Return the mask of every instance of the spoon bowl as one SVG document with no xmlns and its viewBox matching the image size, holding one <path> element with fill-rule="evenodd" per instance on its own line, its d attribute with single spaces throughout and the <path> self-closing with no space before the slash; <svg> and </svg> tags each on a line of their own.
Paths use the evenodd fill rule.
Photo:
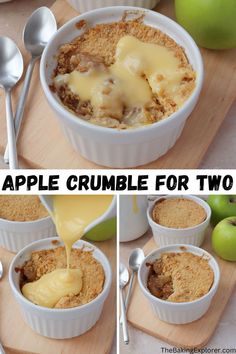
<svg viewBox="0 0 236 354">
<path fill-rule="evenodd" d="M 0 39 L 0 86 L 5 90 L 6 102 L 6 111 L 7 133 L 7 139 L 9 146 L 9 161 L 11 169 L 15 169 L 18 167 L 18 163 L 16 145 L 16 137 L 13 118 L 11 98 L 11 90 L 19 80 L 23 73 L 23 59 L 20 51 L 14 42 L 10 38 L 1 36 Z"/>
<path fill-rule="evenodd" d="M 129 344 L 129 337 L 127 320 L 126 315 L 125 303 L 124 299 L 123 288 L 128 284 L 129 280 L 129 273 L 127 267 L 122 263 L 120 263 L 119 266 L 119 284 L 120 292 L 121 312 L 121 323 L 123 331 L 123 336 L 124 342 L 125 344 Z"/>
<path fill-rule="evenodd" d="M 119 268 L 119 287 L 122 289 L 126 286 L 129 280 L 129 273 L 127 267 L 122 263 L 120 263 Z"/>
<path fill-rule="evenodd" d="M 24 82 L 16 112 L 15 119 L 15 123 L 16 139 L 18 137 L 24 111 L 26 101 L 30 85 L 32 75 L 33 71 L 36 61 L 40 58 L 43 51 L 48 42 L 56 31 L 57 27 L 56 21 L 54 16 L 50 9 L 46 7 L 40 7 L 32 13 L 27 22 L 24 29 L 23 34 L 23 39 L 25 47 L 30 54 L 31 54 L 31 58 L 27 68 Z M 4 159 L 5 163 L 9 163 L 9 156 L 8 147 L 7 145 L 4 155 Z"/>
<path fill-rule="evenodd" d="M 10 90 L 20 79 L 23 73 L 23 59 L 20 51 L 14 42 L 10 38 L 1 36 L 0 39 L 0 86 L 6 90 Z"/>
<path fill-rule="evenodd" d="M 142 262 L 145 257 L 143 250 L 140 248 L 135 248 L 131 253 L 129 259 L 129 267 L 132 271 L 131 277 L 128 290 L 127 295 L 125 302 L 125 306 L 126 310 L 127 311 L 129 304 L 130 301 L 132 288 L 134 279 L 135 273 L 137 273 Z"/>
<path fill-rule="evenodd" d="M 26 48 L 28 52 L 30 52 L 32 56 L 40 56 L 42 53 L 49 40 L 56 31 L 57 27 L 56 21 L 54 16 L 50 9 L 46 7 L 40 7 L 32 13 L 25 26 L 23 34 L 23 40 Z"/>
<path fill-rule="evenodd" d="M 129 266 L 132 271 L 137 272 L 145 256 L 143 250 L 140 248 L 135 248 L 130 255 L 129 260 Z"/>
</svg>

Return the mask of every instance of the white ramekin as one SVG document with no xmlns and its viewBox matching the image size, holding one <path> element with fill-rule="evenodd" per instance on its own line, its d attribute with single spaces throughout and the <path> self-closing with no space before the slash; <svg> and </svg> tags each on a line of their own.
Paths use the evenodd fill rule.
<svg viewBox="0 0 236 354">
<path fill-rule="evenodd" d="M 12 252 L 18 252 L 26 246 L 31 243 L 38 240 L 53 236 L 56 234 L 56 229 L 52 220 L 50 216 L 44 218 L 32 221 L 26 221 L 22 222 L 6 220 L 4 219 L 0 219 L 0 246 Z"/>
<path fill-rule="evenodd" d="M 43 53 L 40 65 L 40 75 L 42 87 L 49 104 L 55 113 L 60 123 L 65 135 L 74 147 L 83 157 L 100 165 L 116 168 L 124 168 L 135 167 L 155 160 L 164 154 L 173 146 L 180 135 L 187 119 L 197 103 L 202 86 L 204 73 L 202 58 L 199 50 L 194 41 L 186 31 L 175 22 L 159 13 L 149 10 L 133 7 L 115 6 L 94 10 L 74 18 L 61 27 L 49 42 Z M 79 29 L 75 26 L 79 21 L 84 20 L 92 27 L 99 23 L 104 23 L 120 21 L 125 11 L 133 11 L 138 16 L 144 13 L 144 21 L 146 24 L 161 30 L 173 38 L 177 43 L 183 47 L 190 62 L 197 73 L 196 86 L 192 94 L 182 107 L 168 118 L 154 124 L 136 129 L 120 130 L 103 127 L 89 123 L 84 120 L 77 117 L 63 106 L 57 96 L 49 88 L 51 81 L 52 75 L 56 65 L 56 56 L 59 46 L 70 41 L 83 33 L 84 29 Z"/>
<path fill-rule="evenodd" d="M 177 245 L 173 245 L 160 248 L 150 253 L 143 261 L 139 269 L 138 276 L 138 281 L 142 292 L 152 306 L 154 313 L 158 316 L 160 320 L 170 323 L 177 324 L 183 324 L 192 322 L 202 317 L 207 311 L 216 292 L 219 285 L 220 275 L 219 267 L 216 261 L 209 253 L 202 249 L 194 246 L 188 245 L 188 246 L 179 244 Z M 159 258 L 162 253 L 169 252 L 183 252 L 182 246 L 187 251 L 199 256 L 203 256 L 209 260 L 209 264 L 214 272 L 214 282 L 209 292 L 199 299 L 189 302 L 175 303 L 159 299 L 151 294 L 147 287 L 147 280 L 149 269 L 146 265 L 147 262 L 152 262 Z"/>
<path fill-rule="evenodd" d="M 186 195 L 174 196 L 168 195 L 170 196 L 166 196 L 158 198 L 148 207 L 147 214 L 148 220 L 152 230 L 154 239 L 156 243 L 159 247 L 168 245 L 177 244 L 187 244 L 196 246 L 200 246 L 203 242 L 207 228 L 210 222 L 211 214 L 211 209 L 209 205 L 202 199 L 195 196 L 190 195 Z M 156 203 L 161 200 L 166 199 L 172 199 L 174 198 L 182 198 L 191 200 L 197 203 L 203 207 L 206 213 L 206 219 L 202 223 L 197 225 L 193 227 L 185 228 L 170 228 L 160 225 L 153 220 L 152 215 L 153 209 Z"/>
<path fill-rule="evenodd" d="M 110 291 L 112 277 L 111 268 L 108 260 L 104 254 L 98 248 L 87 242 L 82 240 L 75 243 L 74 247 L 78 248 L 93 249 L 93 256 L 102 264 L 105 274 L 105 281 L 103 290 L 96 298 L 89 303 L 78 307 L 66 309 L 51 309 L 35 305 L 24 297 L 21 292 L 19 286 L 19 274 L 15 270 L 16 267 L 20 267 L 25 261 L 29 259 L 32 252 L 33 251 L 44 249 L 51 249 L 62 245 L 63 244 L 57 240 L 59 238 L 55 237 L 38 241 L 31 244 L 26 247 L 17 254 L 10 265 L 9 274 L 9 282 L 15 298 L 19 304 L 24 318 L 26 322 L 34 331 L 43 336 L 58 339 L 72 338 L 80 335 L 84 333 L 94 326 L 101 314 L 104 303 Z M 53 241 L 58 241 L 56 244 L 52 244 Z"/>
<path fill-rule="evenodd" d="M 133 6 L 145 8 L 150 9 L 154 8 L 160 0 L 67 0 L 73 8 L 74 7 L 77 11 L 81 12 L 85 12 L 90 11 L 94 9 L 113 6 Z"/>
</svg>

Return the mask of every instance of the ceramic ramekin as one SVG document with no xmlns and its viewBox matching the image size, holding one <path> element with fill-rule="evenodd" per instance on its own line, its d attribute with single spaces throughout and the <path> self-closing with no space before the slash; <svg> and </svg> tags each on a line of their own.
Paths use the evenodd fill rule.
<svg viewBox="0 0 236 354">
<path fill-rule="evenodd" d="M 150 9 L 154 8 L 160 0 L 85 0 L 67 0 L 77 11 L 81 12 L 85 12 L 90 11 L 94 9 L 105 7 L 114 6 L 135 6 Z"/>
<path fill-rule="evenodd" d="M 200 246 L 203 242 L 207 228 L 210 222 L 211 214 L 211 209 L 207 203 L 202 199 L 195 196 L 190 195 L 174 196 L 169 195 L 164 197 L 157 198 L 148 208 L 147 213 L 148 220 L 152 230 L 154 239 L 156 243 L 159 247 L 174 244 L 188 244 L 196 246 Z M 197 225 L 193 227 L 185 228 L 170 228 L 160 225 L 153 220 L 152 215 L 153 210 L 155 203 L 163 199 L 172 199 L 174 198 L 182 198 L 191 200 L 197 203 L 202 206 L 205 210 L 206 214 L 206 219 L 202 223 Z"/>
<path fill-rule="evenodd" d="M 186 31 L 175 22 L 165 16 L 153 11 L 140 8 L 133 7 L 115 6 L 94 10 L 74 18 L 61 27 L 49 42 L 43 53 L 40 65 L 40 75 L 42 87 L 49 104 L 55 113 L 66 136 L 73 146 L 75 150 L 79 151 L 83 157 L 100 165 L 116 168 L 124 168 L 135 167 L 155 160 L 165 153 L 173 146 L 180 135 L 187 119 L 197 103 L 202 86 L 203 80 L 203 64 L 200 52 L 194 41 Z M 144 14 L 144 21 L 146 24 L 159 29 L 167 34 L 183 47 L 190 62 L 197 73 L 196 86 L 192 94 L 189 98 L 179 110 L 166 119 L 148 126 L 135 129 L 123 130 L 118 130 L 95 125 L 77 117 L 63 106 L 57 96 L 49 88 L 51 81 L 53 71 L 56 65 L 56 56 L 59 46 L 70 41 L 83 33 L 84 29 L 78 29 L 77 23 L 82 20 L 87 21 L 88 25 L 92 27 L 99 23 L 105 23 L 119 21 L 126 11 L 133 12 L 132 18 L 137 15 Z"/>
<path fill-rule="evenodd" d="M 15 298 L 19 304 L 24 318 L 26 322 L 34 331 L 43 336 L 58 339 L 70 338 L 78 336 L 84 333 L 94 326 L 101 314 L 104 303 L 109 293 L 111 285 L 112 277 L 111 268 L 108 260 L 103 252 L 88 242 L 81 240 L 75 243 L 73 247 L 89 249 L 93 249 L 93 256 L 102 264 L 105 274 L 105 281 L 103 290 L 96 298 L 89 303 L 78 307 L 66 309 L 51 309 L 35 305 L 24 297 L 21 292 L 19 286 L 19 272 L 15 272 L 15 268 L 21 266 L 25 261 L 29 259 L 32 252 L 33 251 L 44 249 L 50 249 L 63 245 L 56 237 L 42 240 L 32 243 L 19 252 L 12 261 L 9 271 L 9 282 Z M 56 245 L 51 243 L 54 241 L 58 241 Z"/>
<path fill-rule="evenodd" d="M 139 269 L 138 276 L 138 280 L 141 290 L 151 305 L 155 314 L 163 321 L 174 324 L 183 324 L 192 322 L 202 317 L 207 311 L 216 292 L 219 285 L 220 275 L 219 267 L 215 259 L 206 251 L 197 247 L 189 245 L 188 246 L 179 244 L 178 245 L 174 245 L 163 247 L 152 252 L 144 259 Z M 147 280 L 149 269 L 146 265 L 146 263 L 154 261 L 159 258 L 162 253 L 171 252 L 183 252 L 183 246 L 186 251 L 202 257 L 202 256 L 209 260 L 209 264 L 214 272 L 214 282 L 209 292 L 199 299 L 189 302 L 175 303 L 159 299 L 151 294 L 147 287 Z"/>
<path fill-rule="evenodd" d="M 0 219 L 0 246 L 12 252 L 17 252 L 29 244 L 35 241 L 56 235 L 56 230 L 52 220 L 50 216 L 32 221 L 26 221 L 22 222 L 18 221 L 12 221 L 4 219 Z"/>
</svg>

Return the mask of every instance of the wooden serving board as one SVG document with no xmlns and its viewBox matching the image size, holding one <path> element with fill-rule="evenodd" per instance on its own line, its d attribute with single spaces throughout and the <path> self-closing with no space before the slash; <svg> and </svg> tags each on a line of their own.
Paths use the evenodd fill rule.
<svg viewBox="0 0 236 354">
<path fill-rule="evenodd" d="M 0 283 L 0 340 L 6 350 L 6 354 L 75 354 L 79 353 L 84 354 L 109 354 L 110 352 L 116 326 L 116 240 L 114 240 L 96 243 L 96 246 L 100 248 L 106 255 L 110 261 L 112 267 L 113 279 L 111 290 L 108 298 L 105 303 L 101 317 L 95 326 L 89 331 L 83 335 L 72 339 L 60 340 L 49 339 L 41 336 L 32 331 L 24 321 L 21 315 L 20 308 L 14 298 L 8 282 L 8 274 L 9 265 L 14 255 L 0 247 L 0 259 L 3 263 L 4 269 L 4 276 Z"/>
<path fill-rule="evenodd" d="M 202 318 L 189 324 L 181 325 L 177 325 L 169 324 L 159 320 L 153 313 L 151 306 L 141 291 L 137 281 L 135 284 L 131 301 L 128 313 L 128 320 L 133 326 L 174 346 L 191 349 L 196 348 L 201 348 L 207 344 L 215 330 L 226 305 L 236 285 L 236 269 L 235 262 L 230 262 L 224 261 L 214 255 L 211 248 L 210 241 L 210 232 L 209 232 L 203 248 L 213 254 L 219 265 L 221 274 L 219 287 L 208 311 Z M 152 237 L 143 248 L 145 255 L 149 254 L 153 250 L 157 248 L 157 247 Z"/>
<path fill-rule="evenodd" d="M 205 65 L 205 81 L 202 93 L 198 104 L 188 121 L 180 138 L 174 147 L 164 156 L 158 160 L 141 168 L 197 168 L 221 125 L 236 97 L 236 64 L 235 60 L 236 54 L 236 50 L 220 51 L 213 51 L 201 49 Z M 19 139 L 18 148 L 19 154 L 22 160 L 31 168 L 102 168 L 84 159 L 77 153 L 73 151 L 71 146 L 66 140 L 52 111 L 48 105 L 45 98 L 40 85 L 38 70 L 37 65 L 33 78 L 25 112 L 24 122 Z M 57 0 L 51 8 L 54 13 L 59 27 L 67 21 L 78 14 L 65 0 Z M 6 143 L 6 133 L 4 109 L 4 96 L 1 90 L 0 95 L 0 153 L 3 153 Z M 173 0 L 164 0 L 157 6 L 156 10 L 174 19 L 174 9 Z M 28 63 L 29 59 L 25 52 L 20 39 L 21 34 L 16 34 L 16 38 L 25 58 L 25 64 Z M 14 91 L 13 100 L 15 105 L 17 99 L 19 90 Z"/>
</svg>

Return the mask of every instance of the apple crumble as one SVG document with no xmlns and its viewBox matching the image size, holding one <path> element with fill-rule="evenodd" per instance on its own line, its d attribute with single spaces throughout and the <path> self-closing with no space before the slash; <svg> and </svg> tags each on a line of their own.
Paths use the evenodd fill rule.
<svg viewBox="0 0 236 354">
<path fill-rule="evenodd" d="M 172 198 L 164 199 L 164 198 L 158 201 L 157 201 L 153 209 L 152 214 L 153 220 L 160 225 L 170 228 L 187 228 L 195 226 L 203 222 L 206 218 L 206 212 L 204 208 L 193 200 L 182 198 Z"/>
<path fill-rule="evenodd" d="M 191 94 L 195 86 L 196 74 L 189 62 L 184 49 L 166 34 L 155 28 L 144 24 L 142 17 L 134 20 L 122 20 L 118 22 L 99 24 L 89 29 L 85 21 L 80 25 L 86 29 L 83 34 L 72 41 L 61 46 L 57 58 L 57 65 L 52 78 L 51 90 L 56 93 L 64 106 L 77 116 L 91 123 L 111 128 L 124 129 L 133 128 L 148 125 L 163 120 L 178 110 Z"/>
<path fill-rule="evenodd" d="M 102 266 L 93 256 L 93 252 L 82 249 L 73 248 L 71 253 L 70 268 L 73 269 L 81 269 L 82 273 L 82 288 L 78 295 L 71 294 L 63 297 L 55 304 L 54 308 L 67 308 L 76 307 L 88 303 L 97 297 L 102 292 L 105 279 L 104 271 Z M 52 272 L 57 269 L 66 269 L 66 253 L 64 247 L 56 247 L 58 248 L 32 252 L 31 257 L 20 269 L 20 289 L 26 284 L 40 279 L 44 275 Z"/>
<path fill-rule="evenodd" d="M 38 196 L 24 195 L 0 195 L 0 218 L 12 221 L 17 221 L 21 222 L 28 221 L 33 221 L 39 219 L 44 218 L 48 216 L 48 212 L 47 211 L 42 204 Z"/>
<path fill-rule="evenodd" d="M 193 301 L 207 294 L 211 288 L 214 280 L 214 274 L 212 269 L 209 264 L 207 259 L 188 252 L 183 252 L 179 253 L 163 253 L 160 258 L 155 261 L 151 264 L 146 264 L 150 268 L 148 276 L 147 286 L 152 295 L 166 301 L 175 302 L 188 302 Z"/>
</svg>

